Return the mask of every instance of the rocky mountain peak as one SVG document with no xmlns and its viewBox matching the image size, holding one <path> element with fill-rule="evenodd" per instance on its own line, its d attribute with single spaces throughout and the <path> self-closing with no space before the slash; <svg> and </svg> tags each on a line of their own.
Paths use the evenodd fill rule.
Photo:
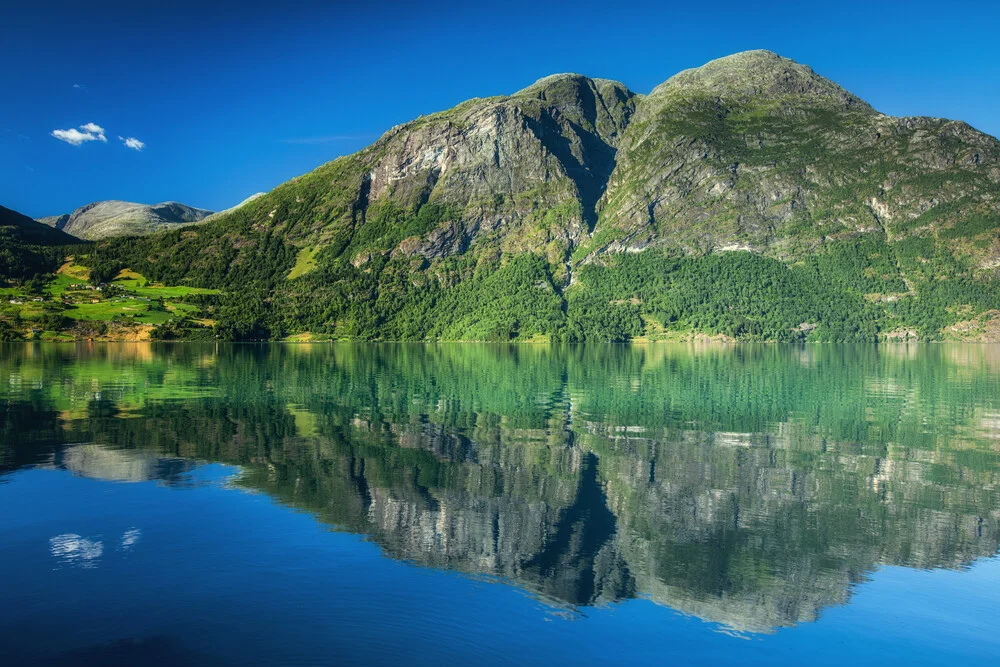
<svg viewBox="0 0 1000 667">
<path fill-rule="evenodd" d="M 143 235 L 173 226 L 196 223 L 208 217 L 212 212 L 172 201 L 149 205 L 117 200 L 109 200 L 90 203 L 77 209 L 69 214 L 39 218 L 41 223 L 64 231 L 78 238 L 89 240 L 95 240 L 117 236 Z"/>
<path fill-rule="evenodd" d="M 510 99 L 520 103 L 530 100 L 537 100 L 552 113 L 589 131 L 597 133 L 606 141 L 613 143 L 615 138 L 627 125 L 639 97 L 620 82 L 604 79 L 593 79 L 576 73 L 563 73 L 545 77 L 512 95 Z"/>
<path fill-rule="evenodd" d="M 512 97 L 534 97 L 556 104 L 566 99 L 585 95 L 588 89 L 597 94 L 602 95 L 618 93 L 629 98 L 636 95 L 620 82 L 608 79 L 592 78 L 576 73 L 558 73 L 541 78 L 529 86 L 516 92 Z"/>
<path fill-rule="evenodd" d="M 781 98 L 793 95 L 799 103 L 832 103 L 837 107 L 871 109 L 868 104 L 833 82 L 815 73 L 811 68 L 767 50 L 752 50 L 731 55 L 711 61 L 702 66 L 682 71 L 653 90 L 650 97 L 673 95 L 692 97 L 706 96 L 725 100 L 747 98 Z"/>
</svg>

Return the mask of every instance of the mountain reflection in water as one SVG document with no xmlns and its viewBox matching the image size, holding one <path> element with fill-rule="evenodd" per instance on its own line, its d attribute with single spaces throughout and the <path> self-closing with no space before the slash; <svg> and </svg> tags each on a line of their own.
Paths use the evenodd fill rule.
<svg viewBox="0 0 1000 667">
<path fill-rule="evenodd" d="M 29 466 L 54 466 L 103 480 L 180 482 L 198 460 L 236 464 L 243 470 L 234 483 L 310 513 L 332 527 L 369 536 L 389 556 L 427 566 L 500 577 L 553 602 L 577 607 L 640 596 L 739 631 L 762 632 L 814 620 L 825 607 L 848 602 L 853 585 L 881 565 L 957 569 L 997 553 L 1000 533 L 1000 346 L 677 346 L 301 345 L 227 346 L 123 344 L 6 346 L 0 354 L 0 475 Z"/>
</svg>

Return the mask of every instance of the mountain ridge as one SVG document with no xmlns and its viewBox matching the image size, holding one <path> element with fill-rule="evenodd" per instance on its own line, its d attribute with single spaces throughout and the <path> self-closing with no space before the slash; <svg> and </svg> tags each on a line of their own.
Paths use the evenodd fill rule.
<svg viewBox="0 0 1000 667">
<path fill-rule="evenodd" d="M 84 205 L 67 214 L 39 218 L 38 222 L 63 231 L 85 240 L 97 240 L 111 237 L 149 234 L 176 225 L 194 224 L 209 216 L 213 212 L 172 201 L 149 205 L 117 200 L 103 200 Z"/>
<path fill-rule="evenodd" d="M 868 103 L 850 93 L 836 83 L 817 74 L 811 68 L 767 50 L 750 50 L 718 58 L 698 67 L 686 69 L 672 76 L 649 92 L 651 97 L 681 90 L 689 94 L 706 93 L 720 98 L 777 97 L 784 95 L 795 95 L 820 102 L 833 103 L 847 107 L 857 106 L 874 111 Z"/>
<path fill-rule="evenodd" d="M 266 192 L 257 192 L 244 199 L 237 204 L 224 210 L 212 213 L 201 220 L 201 222 L 209 221 L 234 211 L 267 194 Z"/>
<path fill-rule="evenodd" d="M 54 229 L 18 212 L 0 205 L 0 227 L 17 235 L 22 242 L 38 245 L 55 245 L 75 243 L 79 240 L 60 230 Z"/>
<path fill-rule="evenodd" d="M 100 242 L 89 261 L 103 276 L 128 267 L 162 283 L 223 290 L 225 297 L 217 312 L 221 337 L 280 337 L 293 333 L 352 339 L 630 340 L 706 334 L 740 340 L 859 340 L 916 335 L 933 339 L 990 327 L 1000 309 L 996 286 L 1000 257 L 1000 142 L 960 121 L 885 115 L 810 68 L 764 50 L 723 57 L 671 77 L 644 96 L 617 82 L 568 73 L 545 77 L 510 95 L 471 99 L 457 106 L 395 126 L 365 149 L 333 160 L 199 226 L 151 235 L 142 240 Z"/>
</svg>

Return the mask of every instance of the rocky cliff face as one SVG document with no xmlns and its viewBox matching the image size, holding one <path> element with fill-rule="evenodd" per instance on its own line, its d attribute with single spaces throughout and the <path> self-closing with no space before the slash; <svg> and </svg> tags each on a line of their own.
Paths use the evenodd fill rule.
<svg viewBox="0 0 1000 667">
<path fill-rule="evenodd" d="M 999 215 L 1000 143 L 963 123 L 934 118 L 890 118 L 809 68 L 767 51 L 752 51 L 723 58 L 673 76 L 644 97 L 615 82 L 568 74 L 547 77 L 510 96 L 474 100 L 391 129 L 370 148 L 325 166 L 264 197 L 254 218 L 268 225 L 294 227 L 299 242 L 332 242 L 340 232 L 357 234 L 378 207 L 414 210 L 429 202 L 448 208 L 440 221 L 378 251 L 436 258 L 488 245 L 504 252 L 542 251 L 554 262 L 568 259 L 575 248 L 585 247 L 576 259 L 608 251 L 635 250 L 655 245 L 697 252 L 746 247 L 777 256 L 800 255 L 825 239 L 860 233 L 886 233 L 891 239 L 961 225 L 970 215 Z"/>
<path fill-rule="evenodd" d="M 134 236 L 150 234 L 161 230 L 198 222 L 211 215 L 211 211 L 196 208 L 175 202 L 166 202 L 154 205 L 147 205 L 121 201 L 111 200 L 92 203 L 77 209 L 69 214 L 39 218 L 39 222 L 84 240 L 98 240 L 118 236 Z"/>
<path fill-rule="evenodd" d="M 618 162 L 602 205 L 600 229 L 608 242 L 595 244 L 595 251 L 678 245 L 690 252 L 746 248 L 784 257 L 800 255 L 827 239 L 863 233 L 885 234 L 892 239 L 962 224 L 962 218 L 977 210 L 1000 219 L 996 195 L 1000 182 L 1000 143 L 963 123 L 929 118 L 893 118 L 878 113 L 866 103 L 805 67 L 765 50 L 736 54 L 678 74 L 656 88 L 642 103 L 623 140 Z M 948 215 L 937 215 L 955 203 L 961 203 Z"/>
<path fill-rule="evenodd" d="M 362 264 L 373 252 L 433 258 L 463 253 L 475 244 L 492 246 L 503 252 L 552 249 L 552 258 L 559 258 L 589 235 L 596 221 L 596 206 L 615 163 L 617 147 L 640 98 L 619 83 L 565 74 L 548 77 L 510 96 L 471 100 L 451 109 L 392 128 L 373 145 L 352 156 L 341 158 L 279 188 L 247 207 L 255 224 L 264 224 L 287 233 L 296 244 L 346 245 L 347 259 Z M 416 226 L 402 237 L 379 227 L 395 212 L 404 217 L 430 203 L 440 211 L 429 224 Z"/>
</svg>

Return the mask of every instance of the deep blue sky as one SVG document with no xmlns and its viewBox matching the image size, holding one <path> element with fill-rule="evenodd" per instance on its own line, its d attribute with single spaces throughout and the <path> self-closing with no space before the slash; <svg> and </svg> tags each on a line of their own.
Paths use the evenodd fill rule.
<svg viewBox="0 0 1000 667">
<path fill-rule="evenodd" d="M 0 203 L 36 217 L 66 212 L 92 201 L 112 198 L 151 203 L 172 199 L 217 211 L 369 143 L 391 126 L 473 97 L 510 93 L 550 73 L 570 71 L 620 80 L 637 92 L 646 92 L 676 72 L 737 51 L 764 47 L 807 64 L 892 115 L 931 115 L 961 119 L 986 132 L 1000 135 L 1000 60 L 994 44 L 1000 31 L 1000 2 L 843 1 L 835 3 L 716 1 L 673 3 L 617 2 L 443 2 L 419 3 L 215 2 L 52 2 L 2 2 L 0 30 Z M 74 147 L 51 136 L 53 129 L 70 130 L 89 123 L 104 127 L 107 144 L 95 139 Z M 141 152 L 124 147 L 118 135 L 146 143 Z"/>
</svg>

